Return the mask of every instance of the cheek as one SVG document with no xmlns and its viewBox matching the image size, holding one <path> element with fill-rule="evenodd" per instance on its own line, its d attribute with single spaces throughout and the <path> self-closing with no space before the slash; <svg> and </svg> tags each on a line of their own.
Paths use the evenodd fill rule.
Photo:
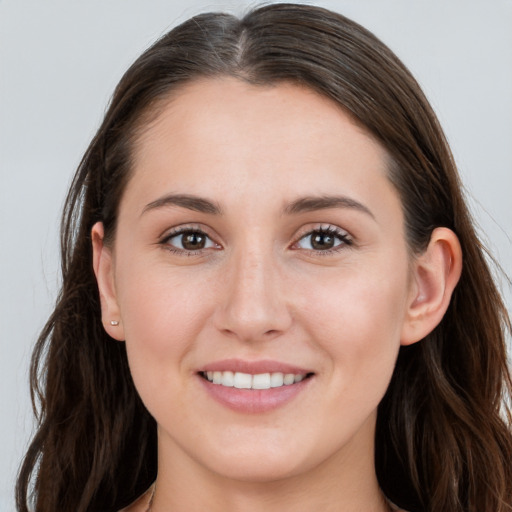
<svg viewBox="0 0 512 512">
<path fill-rule="evenodd" d="M 118 279 L 123 285 L 118 294 L 119 303 L 129 361 L 136 384 L 140 375 L 142 380 L 148 380 L 148 374 L 152 382 L 167 381 L 177 377 L 184 366 L 180 364 L 192 348 L 200 330 L 211 315 L 211 298 L 198 283 L 182 277 L 179 278 L 168 269 L 164 271 L 160 268 L 146 267 L 138 272 L 136 265 L 130 265 L 128 272 L 119 271 Z"/>
<path fill-rule="evenodd" d="M 313 290 L 308 298 L 307 315 L 309 320 L 308 327 L 311 335 L 331 359 L 335 371 L 358 376 L 365 375 L 369 378 L 390 378 L 400 344 L 400 337 L 405 316 L 407 291 L 407 281 L 405 273 L 390 275 L 383 272 L 361 272 L 351 268 L 351 271 L 340 273 L 337 279 L 328 279 L 309 289 Z"/>
</svg>

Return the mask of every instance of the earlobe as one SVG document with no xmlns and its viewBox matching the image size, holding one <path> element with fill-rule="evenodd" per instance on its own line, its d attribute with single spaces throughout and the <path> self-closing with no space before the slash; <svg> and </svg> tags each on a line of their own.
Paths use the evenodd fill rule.
<svg viewBox="0 0 512 512">
<path fill-rule="evenodd" d="M 408 307 L 402 331 L 401 345 L 410 345 L 422 339 L 430 333 L 441 321 L 448 308 L 452 294 L 459 280 L 462 269 L 462 253 L 459 241 L 454 232 L 447 228 L 436 228 L 432 233 L 429 244 L 425 252 L 418 256 L 414 262 L 413 291 Z"/>
<path fill-rule="evenodd" d="M 113 338 L 119 341 L 124 341 L 124 332 L 120 316 L 120 312 L 117 299 L 114 280 L 113 263 L 113 257 L 111 249 L 104 244 L 104 230 L 102 222 L 97 222 L 93 227 L 91 231 L 91 236 L 93 252 L 93 267 L 97 282 L 99 291 L 101 305 L 102 321 L 105 331 Z"/>
</svg>

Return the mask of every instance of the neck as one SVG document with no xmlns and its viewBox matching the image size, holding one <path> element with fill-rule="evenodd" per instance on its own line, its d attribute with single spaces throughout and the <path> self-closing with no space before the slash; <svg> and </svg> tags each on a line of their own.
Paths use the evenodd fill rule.
<svg viewBox="0 0 512 512">
<path fill-rule="evenodd" d="M 367 512 L 387 512 L 389 508 L 379 487 L 375 473 L 373 443 L 368 447 L 367 436 L 353 440 L 339 452 L 305 471 L 293 471 L 277 478 L 252 480 L 224 476 L 200 464 L 159 434 L 159 469 L 154 499 L 151 512 L 176 511 L 243 512 L 261 511 L 278 512 L 285 510 L 303 511 L 320 510 L 324 512 L 354 512 L 363 510 Z"/>
</svg>

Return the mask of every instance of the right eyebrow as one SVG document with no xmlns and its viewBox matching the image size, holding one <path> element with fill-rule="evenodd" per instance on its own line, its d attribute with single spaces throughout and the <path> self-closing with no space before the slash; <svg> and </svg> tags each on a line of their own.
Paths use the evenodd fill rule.
<svg viewBox="0 0 512 512">
<path fill-rule="evenodd" d="M 218 215 L 222 214 L 222 209 L 218 204 L 205 198 L 193 195 L 185 194 L 169 194 L 155 200 L 147 204 L 144 208 L 141 214 L 142 215 L 149 211 L 168 206 L 176 206 L 198 212 L 202 213 Z"/>
<path fill-rule="evenodd" d="M 368 207 L 356 200 L 346 196 L 334 195 L 324 195 L 320 196 L 308 196 L 300 198 L 287 205 L 284 210 L 284 214 L 296 214 L 318 210 L 334 208 L 347 208 L 356 210 L 366 214 L 375 220 L 375 216 Z"/>
</svg>

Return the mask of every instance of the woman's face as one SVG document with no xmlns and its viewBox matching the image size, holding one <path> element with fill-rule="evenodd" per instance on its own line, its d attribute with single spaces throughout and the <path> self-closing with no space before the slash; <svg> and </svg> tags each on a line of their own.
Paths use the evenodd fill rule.
<svg viewBox="0 0 512 512">
<path fill-rule="evenodd" d="M 160 459 L 179 461 L 180 465 L 239 479 L 263 481 L 306 473 L 324 465 L 373 460 L 373 438 L 377 407 L 389 383 L 401 341 L 408 306 L 414 298 L 400 199 L 386 176 L 386 156 L 382 148 L 333 103 L 307 89 L 285 83 L 270 87 L 252 86 L 232 78 L 199 81 L 187 86 L 171 99 L 155 121 L 142 134 L 135 151 L 134 173 L 121 201 L 115 243 L 100 254 L 106 279 L 100 281 L 107 320 L 120 320 L 120 326 L 108 328 L 112 336 L 125 341 L 134 382 L 145 404 L 158 423 Z"/>
</svg>

